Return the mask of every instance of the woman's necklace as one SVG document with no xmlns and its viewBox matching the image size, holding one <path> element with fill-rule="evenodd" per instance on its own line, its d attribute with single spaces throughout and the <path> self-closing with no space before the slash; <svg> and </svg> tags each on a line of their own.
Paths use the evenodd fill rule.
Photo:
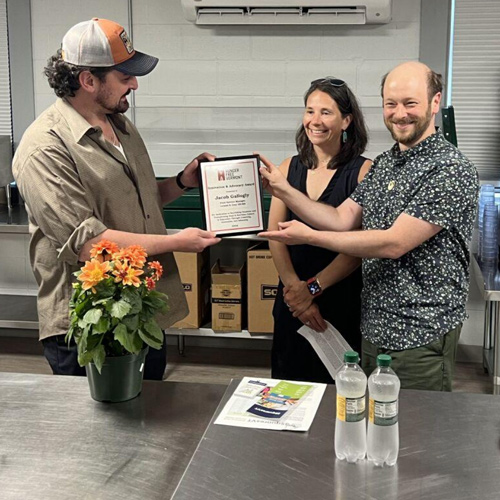
<svg viewBox="0 0 500 500">
<path fill-rule="evenodd" d="M 328 167 L 328 165 L 331 160 L 331 158 L 330 158 L 323 160 L 319 160 L 317 164 L 311 169 L 311 172 L 314 173 L 317 171 L 323 171 L 327 169 Z"/>
</svg>

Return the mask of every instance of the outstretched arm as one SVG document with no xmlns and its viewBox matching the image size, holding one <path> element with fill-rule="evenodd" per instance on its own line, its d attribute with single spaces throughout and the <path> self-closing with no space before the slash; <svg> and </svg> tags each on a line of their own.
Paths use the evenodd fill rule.
<svg viewBox="0 0 500 500">
<path fill-rule="evenodd" d="M 276 241 L 280 241 L 287 244 L 308 244 L 325 248 L 342 253 L 363 258 L 386 258 L 397 259 L 418 246 L 438 233 L 443 228 L 439 226 L 403 213 L 396 220 L 392 227 L 386 230 L 371 230 L 340 232 L 316 231 L 297 221 L 292 221 L 279 224 L 280 230 L 261 233 L 258 235 Z"/>
<path fill-rule="evenodd" d="M 79 254 L 79 260 L 84 262 L 90 258 L 90 252 L 93 245 L 103 239 L 115 242 L 119 247 L 125 247 L 131 245 L 140 245 L 145 248 L 148 255 L 155 255 L 163 253 L 176 251 L 183 252 L 200 252 L 207 247 L 215 244 L 219 242 L 221 238 L 215 237 L 215 233 L 195 228 L 187 228 L 173 235 L 157 234 L 138 234 L 108 229 L 94 238 L 87 241 L 83 246 Z"/>
<path fill-rule="evenodd" d="M 324 230 L 347 231 L 360 227 L 361 221 L 362 208 L 351 199 L 346 199 L 339 207 L 335 208 L 329 205 L 314 201 L 307 196 L 291 186 L 278 168 L 274 165 L 266 158 L 261 155 L 261 159 L 265 166 L 259 169 L 264 181 L 264 187 L 270 191 L 272 195 L 283 201 L 286 206 L 295 213 L 299 215 L 302 219 L 316 228 Z"/>
</svg>

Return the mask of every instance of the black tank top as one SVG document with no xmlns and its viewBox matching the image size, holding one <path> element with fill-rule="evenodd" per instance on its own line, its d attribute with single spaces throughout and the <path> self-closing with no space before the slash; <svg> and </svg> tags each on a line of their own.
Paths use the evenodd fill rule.
<svg viewBox="0 0 500 500">
<path fill-rule="evenodd" d="M 349 197 L 358 185 L 359 170 L 367 158 L 360 156 L 338 169 L 317 201 L 337 207 Z M 327 266 L 338 253 L 318 247 L 307 245 L 293 245 L 288 248 L 295 272 L 301 280 L 306 280 L 315 275 Z M 307 195 L 306 181 L 308 168 L 300 160 L 298 156 L 294 156 L 290 164 L 287 178 L 289 183 L 298 190 Z M 303 222 L 296 214 L 289 210 L 288 215 L 288 220 L 297 220 Z"/>
</svg>

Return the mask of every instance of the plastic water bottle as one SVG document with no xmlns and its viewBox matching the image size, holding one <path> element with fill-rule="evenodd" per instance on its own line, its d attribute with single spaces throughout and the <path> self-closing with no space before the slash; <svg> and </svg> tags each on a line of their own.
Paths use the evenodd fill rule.
<svg viewBox="0 0 500 500">
<path fill-rule="evenodd" d="M 349 351 L 344 354 L 344 364 L 336 374 L 335 380 L 337 392 L 337 413 L 335 429 L 335 452 L 338 459 L 353 463 L 364 458 L 366 454 L 366 420 L 365 416 L 366 398 L 367 377 L 359 365 L 359 355 L 353 351 Z"/>
<path fill-rule="evenodd" d="M 387 465 L 392 466 L 397 462 L 399 447 L 398 404 L 398 398 L 400 387 L 400 382 L 396 374 L 390 367 L 392 357 L 382 354 L 377 356 L 377 367 L 370 376 L 368 380 L 369 400 L 369 416 L 367 438 L 367 454 L 368 460 L 379 466 Z"/>
</svg>

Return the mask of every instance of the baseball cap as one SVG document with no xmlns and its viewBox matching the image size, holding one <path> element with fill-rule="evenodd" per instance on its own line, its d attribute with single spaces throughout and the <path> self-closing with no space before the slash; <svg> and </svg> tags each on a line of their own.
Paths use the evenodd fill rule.
<svg viewBox="0 0 500 500">
<path fill-rule="evenodd" d="M 76 66 L 112 68 L 129 75 L 136 76 L 142 76 L 151 72 L 158 62 L 158 58 L 136 51 L 124 28 L 115 22 L 105 19 L 93 18 L 92 20 L 79 23 L 72 27 L 65 35 L 62 42 L 62 56 L 63 60 Z"/>
</svg>

